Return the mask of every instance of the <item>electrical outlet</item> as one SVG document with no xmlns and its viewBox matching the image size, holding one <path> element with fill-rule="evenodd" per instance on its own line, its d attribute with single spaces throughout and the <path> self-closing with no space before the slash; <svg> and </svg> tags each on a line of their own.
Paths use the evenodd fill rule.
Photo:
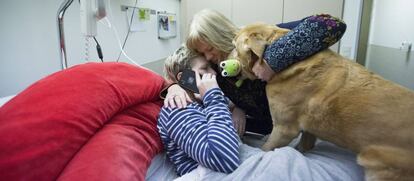
<svg viewBox="0 0 414 181">
<path fill-rule="evenodd" d="M 400 47 L 400 50 L 406 52 L 407 52 L 411 51 L 412 45 L 412 43 L 411 42 L 403 41 Z"/>
</svg>

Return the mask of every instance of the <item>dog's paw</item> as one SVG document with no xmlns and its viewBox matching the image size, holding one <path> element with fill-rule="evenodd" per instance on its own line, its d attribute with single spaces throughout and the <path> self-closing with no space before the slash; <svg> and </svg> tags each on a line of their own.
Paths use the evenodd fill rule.
<svg viewBox="0 0 414 181">
<path fill-rule="evenodd" d="M 275 147 L 269 144 L 267 144 L 265 143 L 261 148 L 262 150 L 266 152 L 270 151 L 274 151 L 273 150 Z"/>
</svg>

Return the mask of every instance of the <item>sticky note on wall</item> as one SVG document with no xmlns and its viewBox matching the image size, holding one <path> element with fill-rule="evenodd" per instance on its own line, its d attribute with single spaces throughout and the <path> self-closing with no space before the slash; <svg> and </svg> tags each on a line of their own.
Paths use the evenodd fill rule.
<svg viewBox="0 0 414 181">
<path fill-rule="evenodd" d="M 139 8 L 138 13 L 139 20 L 143 21 L 147 21 L 150 20 L 150 9 L 144 8 Z"/>
</svg>

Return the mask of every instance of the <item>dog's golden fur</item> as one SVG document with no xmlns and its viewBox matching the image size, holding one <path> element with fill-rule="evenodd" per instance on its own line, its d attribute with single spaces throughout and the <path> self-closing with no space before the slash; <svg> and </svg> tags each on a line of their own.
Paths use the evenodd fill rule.
<svg viewBox="0 0 414 181">
<path fill-rule="evenodd" d="M 414 92 L 408 89 L 386 80 L 355 63 L 346 59 L 330 50 L 324 50 L 274 75 L 267 85 L 266 90 L 273 122 L 273 129 L 269 138 L 263 146 L 263 150 L 269 150 L 286 145 L 302 131 L 308 132 L 324 140 L 329 141 L 358 153 L 358 163 L 365 167 L 367 180 L 414 180 Z M 231 56 L 240 60 L 243 66 L 242 75 L 252 80 L 256 78 L 252 71 L 252 67 L 255 61 L 265 63 L 261 57 L 266 45 L 286 34 L 288 30 L 279 28 L 272 25 L 256 24 L 243 28 L 234 39 L 236 50 Z"/>
</svg>

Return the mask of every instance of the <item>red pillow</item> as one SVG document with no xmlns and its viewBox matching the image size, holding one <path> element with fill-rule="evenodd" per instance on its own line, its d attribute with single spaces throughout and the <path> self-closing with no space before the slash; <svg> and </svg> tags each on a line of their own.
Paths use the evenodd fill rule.
<svg viewBox="0 0 414 181">
<path fill-rule="evenodd" d="M 164 85 L 164 81 L 162 77 L 148 70 L 123 63 L 86 63 L 53 74 L 35 83 L 0 108 L 0 178 L 7 180 L 53 180 L 57 179 L 78 180 L 88 179 L 131 180 L 143 180 L 150 161 L 154 155 L 160 151 L 162 147 L 156 127 L 156 121 L 161 105 L 159 98 L 159 93 Z"/>
</svg>

